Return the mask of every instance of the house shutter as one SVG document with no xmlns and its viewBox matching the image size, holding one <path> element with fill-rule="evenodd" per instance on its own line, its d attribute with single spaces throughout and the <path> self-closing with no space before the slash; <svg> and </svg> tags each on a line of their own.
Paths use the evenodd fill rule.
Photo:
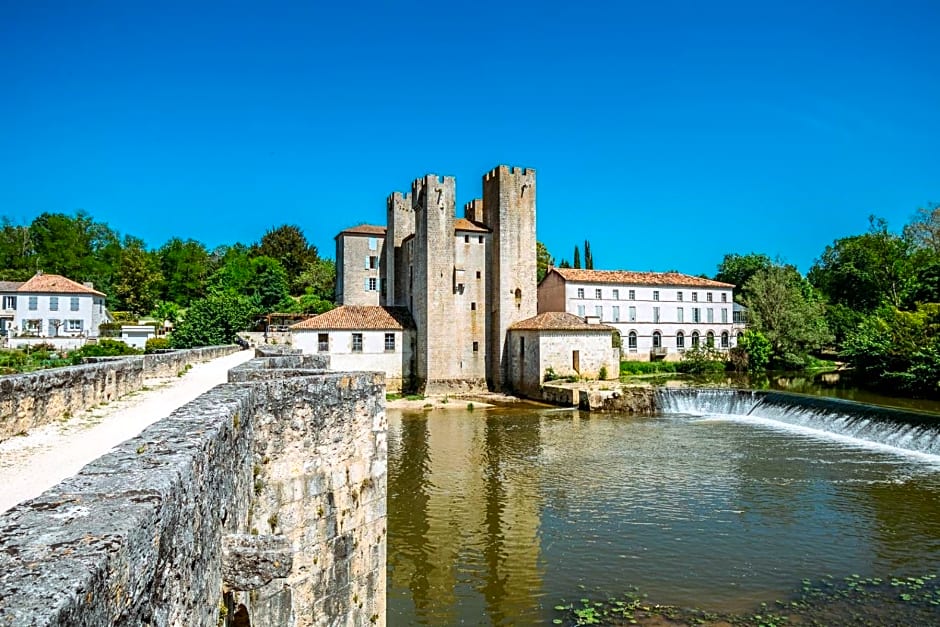
<svg viewBox="0 0 940 627">
<path fill-rule="evenodd" d="M 365 291 L 369 291 L 369 280 L 370 279 L 366 278 L 364 280 L 364 289 Z"/>
</svg>

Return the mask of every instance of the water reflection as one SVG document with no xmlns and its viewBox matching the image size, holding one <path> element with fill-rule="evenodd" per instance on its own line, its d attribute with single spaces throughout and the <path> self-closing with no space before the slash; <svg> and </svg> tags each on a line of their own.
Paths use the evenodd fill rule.
<svg viewBox="0 0 940 627">
<path fill-rule="evenodd" d="M 714 416 L 631 416 L 582 414 L 576 411 L 512 410 L 479 411 L 437 410 L 410 415 L 389 409 L 389 624 L 472 624 L 523 625 L 550 622 L 553 604 L 590 595 L 608 598 L 637 585 L 655 602 L 743 612 L 788 596 L 803 580 L 827 575 L 920 575 L 940 569 L 940 473 L 924 461 L 826 438 Z"/>
</svg>

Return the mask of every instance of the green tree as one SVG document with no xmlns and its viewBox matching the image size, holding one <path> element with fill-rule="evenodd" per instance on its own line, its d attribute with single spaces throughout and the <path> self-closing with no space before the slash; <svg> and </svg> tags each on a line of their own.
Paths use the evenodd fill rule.
<svg viewBox="0 0 940 627">
<path fill-rule="evenodd" d="M 573 263 L 573 267 L 577 269 L 581 269 L 581 261 L 580 252 L 577 244 L 574 248 Z"/>
<path fill-rule="evenodd" d="M 264 313 L 276 311 L 282 306 L 287 306 L 290 297 L 289 282 L 287 272 L 277 260 L 266 256 L 261 256 L 250 259 L 251 277 L 247 286 L 247 294 L 255 298 Z"/>
<path fill-rule="evenodd" d="M 566 259 L 562 259 L 558 265 L 558 268 L 565 269 L 569 269 L 572 267 L 570 261 L 569 263 Z"/>
<path fill-rule="evenodd" d="M 750 372 L 759 372 L 765 370 L 770 362 L 772 351 L 772 347 L 770 342 L 763 334 L 756 330 L 748 328 L 738 342 L 738 347 L 743 351 L 746 356 L 746 369 Z"/>
<path fill-rule="evenodd" d="M 228 344 L 234 341 L 238 332 L 248 330 L 255 319 L 261 312 L 256 299 L 246 296 L 223 291 L 214 291 L 204 298 L 192 302 L 185 316 L 177 325 L 169 338 L 173 347 L 180 348 Z"/>
<path fill-rule="evenodd" d="M 589 241 L 585 239 L 584 246 L 585 269 L 594 269 L 594 263 Z"/>
<path fill-rule="evenodd" d="M 7 217 L 3 217 L 0 223 L 0 280 L 6 280 L 25 281 L 34 274 L 37 269 L 31 240 L 29 227 L 15 224 Z"/>
<path fill-rule="evenodd" d="M 935 256 L 940 257 L 940 204 L 930 203 L 925 207 L 919 208 L 911 222 L 905 226 L 903 232 L 904 238 L 916 248 L 929 251 Z"/>
<path fill-rule="evenodd" d="M 158 301 L 151 312 L 151 316 L 160 321 L 168 321 L 174 324 L 179 320 L 181 311 L 179 305 L 171 301 Z"/>
<path fill-rule="evenodd" d="M 812 288 L 792 267 L 774 265 L 753 275 L 745 285 L 751 328 L 762 333 L 772 346 L 772 363 L 782 367 L 800 367 L 805 364 L 807 353 L 824 345 L 832 340 L 825 321 L 823 304 L 815 298 Z"/>
<path fill-rule="evenodd" d="M 210 260 L 208 252 L 203 244 L 195 240 L 189 239 L 184 241 L 179 238 L 171 238 L 158 251 L 161 269 L 165 281 L 162 298 L 185 307 L 193 300 L 205 296 L 207 291 L 206 281 L 210 266 Z"/>
<path fill-rule="evenodd" d="M 93 282 L 96 288 L 105 293 L 110 293 L 113 272 L 119 261 L 121 248 L 118 234 L 105 224 L 97 223 L 86 212 L 80 211 L 73 216 L 60 213 L 43 213 L 35 218 L 29 228 L 29 239 L 34 255 L 35 269 L 48 273 L 59 274 L 80 282 Z"/>
<path fill-rule="evenodd" d="M 540 282 L 546 275 L 549 267 L 553 265 L 554 261 L 547 248 L 542 242 L 536 242 L 537 282 Z"/>
<path fill-rule="evenodd" d="M 313 294 L 321 300 L 333 302 L 335 298 L 336 272 L 335 262 L 330 259 L 319 258 L 312 262 L 308 262 L 295 282 L 295 291 L 298 287 L 303 290 L 303 295 Z"/>
<path fill-rule="evenodd" d="M 295 225 L 283 225 L 265 232 L 257 248 L 257 255 L 270 257 L 278 261 L 286 271 L 289 282 L 293 284 L 309 263 L 315 262 L 318 258 L 318 253 L 316 247 L 310 244 L 301 229 Z"/>
<path fill-rule="evenodd" d="M 774 265 L 773 261 L 766 255 L 757 253 L 750 253 L 743 255 L 733 253 L 725 255 L 722 261 L 718 266 L 718 271 L 713 280 L 732 284 L 736 286 L 735 300 L 743 303 L 745 295 L 743 289 L 748 280 L 759 271 L 767 269 Z"/>
<path fill-rule="evenodd" d="M 143 241 L 134 237 L 126 236 L 118 265 L 115 274 L 113 293 L 119 309 L 129 311 L 139 316 L 151 312 L 159 297 L 162 285 L 162 278 L 157 257 L 146 250 Z"/>
</svg>

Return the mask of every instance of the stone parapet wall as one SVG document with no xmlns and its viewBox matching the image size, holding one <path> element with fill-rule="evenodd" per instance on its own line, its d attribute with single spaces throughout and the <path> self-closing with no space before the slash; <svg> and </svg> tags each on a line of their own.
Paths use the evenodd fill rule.
<svg viewBox="0 0 940 627">
<path fill-rule="evenodd" d="M 339 625 L 385 624 L 386 482 L 386 431 L 384 380 L 381 374 L 283 371 L 258 362 L 245 383 L 226 383 L 197 398 L 38 498 L 18 505 L 0 517 L 0 625 L 173 625 L 214 626 L 220 623 L 220 603 L 226 608 L 224 624 L 234 624 L 233 617 L 248 618 L 252 625 Z M 226 590 L 223 583 L 223 538 L 233 534 L 270 535 L 282 545 L 290 545 L 293 557 L 290 573 L 254 590 Z"/>
<path fill-rule="evenodd" d="M 147 378 L 175 376 L 188 365 L 237 352 L 240 347 L 232 345 L 183 350 L 159 354 L 113 358 L 90 358 L 86 364 L 0 377 L 0 441 L 88 409 L 96 405 L 109 402 L 142 388 Z"/>
</svg>

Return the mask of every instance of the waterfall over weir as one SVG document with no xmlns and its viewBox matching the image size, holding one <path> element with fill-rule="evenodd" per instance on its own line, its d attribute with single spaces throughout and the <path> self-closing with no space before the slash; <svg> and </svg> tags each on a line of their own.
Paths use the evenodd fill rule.
<svg viewBox="0 0 940 627">
<path fill-rule="evenodd" d="M 657 391 L 657 403 L 661 412 L 667 414 L 685 413 L 703 415 L 748 416 L 831 433 L 907 450 L 936 455 L 940 455 L 940 415 L 864 404 L 851 401 L 772 391 L 708 388 L 662 388 Z"/>
</svg>

